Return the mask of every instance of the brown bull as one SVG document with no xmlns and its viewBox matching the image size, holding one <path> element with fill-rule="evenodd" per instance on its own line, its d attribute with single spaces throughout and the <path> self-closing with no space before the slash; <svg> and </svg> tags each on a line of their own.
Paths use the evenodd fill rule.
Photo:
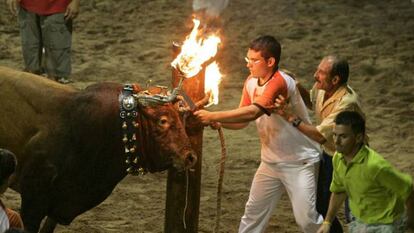
<svg viewBox="0 0 414 233">
<path fill-rule="evenodd" d="M 126 149 L 122 127 L 123 119 L 120 118 L 120 104 L 118 100 L 123 85 L 112 83 L 104 83 L 92 85 L 84 90 L 80 90 L 53 82 L 38 76 L 0 67 L 0 148 L 5 148 L 14 152 L 18 159 L 18 166 L 10 186 L 20 193 L 22 201 L 21 213 L 26 229 L 31 232 L 38 232 L 43 217 L 48 218 L 41 232 L 53 232 L 56 223 L 67 225 L 78 215 L 96 206 L 107 198 L 115 187 L 127 174 Z M 138 115 L 133 123 L 138 123 L 135 128 L 137 149 L 141 167 L 150 172 L 165 170 L 173 165 L 179 169 L 191 167 L 195 162 L 196 158 L 178 115 L 171 103 L 157 106 L 149 107 L 138 106 Z"/>
</svg>

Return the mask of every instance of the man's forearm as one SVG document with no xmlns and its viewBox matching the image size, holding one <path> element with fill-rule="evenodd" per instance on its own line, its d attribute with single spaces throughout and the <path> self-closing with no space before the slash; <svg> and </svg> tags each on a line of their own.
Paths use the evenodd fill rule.
<svg viewBox="0 0 414 233">
<path fill-rule="evenodd" d="M 326 142 L 326 140 L 324 136 L 318 131 L 316 127 L 310 124 L 304 123 L 306 122 L 301 121 L 298 125 L 294 125 L 299 131 L 308 137 L 322 145 Z M 289 111 L 283 110 L 284 111 L 276 112 L 281 116 L 287 121 L 293 124 L 296 119 L 297 121 L 299 117 L 293 113 Z"/>
<path fill-rule="evenodd" d="M 245 123 L 221 123 L 221 126 L 224 128 L 228 129 L 237 130 L 245 128 L 248 124 L 248 122 L 243 122 Z"/>
<path fill-rule="evenodd" d="M 226 111 L 213 112 L 213 114 L 211 118 L 211 121 L 215 121 L 225 123 L 242 123 L 249 122 L 256 119 L 262 115 L 263 115 L 263 113 L 258 107 L 254 105 L 244 107 L 240 108 Z"/>
<path fill-rule="evenodd" d="M 299 124 L 297 128 L 300 131 L 308 137 L 322 145 L 323 144 L 327 141 L 326 140 L 323 135 L 319 132 L 315 126 L 303 122 Z"/>
<path fill-rule="evenodd" d="M 341 192 L 343 193 L 332 193 L 330 199 L 328 211 L 325 218 L 325 221 L 332 223 L 336 215 L 336 214 L 346 199 L 347 195 L 345 192 Z"/>
</svg>

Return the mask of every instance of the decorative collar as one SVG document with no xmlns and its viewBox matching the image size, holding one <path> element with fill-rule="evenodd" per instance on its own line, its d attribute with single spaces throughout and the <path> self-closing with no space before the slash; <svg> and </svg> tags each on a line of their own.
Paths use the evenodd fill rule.
<svg viewBox="0 0 414 233">
<path fill-rule="evenodd" d="M 133 85 L 129 84 L 125 84 L 119 96 L 120 112 L 122 136 L 122 141 L 124 145 L 124 152 L 126 157 L 127 171 L 129 174 L 136 175 L 143 175 L 148 172 L 143 166 L 143 156 L 138 153 L 138 145 L 137 140 L 136 129 L 140 129 L 140 124 L 138 121 L 138 103 L 134 96 L 134 89 Z"/>
</svg>

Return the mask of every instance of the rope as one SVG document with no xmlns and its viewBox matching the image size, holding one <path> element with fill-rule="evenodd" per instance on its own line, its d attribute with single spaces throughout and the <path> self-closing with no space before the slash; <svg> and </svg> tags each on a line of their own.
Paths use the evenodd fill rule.
<svg viewBox="0 0 414 233">
<path fill-rule="evenodd" d="M 221 216 L 221 207 L 222 187 L 225 168 L 226 152 L 226 150 L 224 136 L 222 128 L 221 127 L 217 129 L 219 134 L 220 141 L 222 150 L 221 151 L 221 155 L 219 173 L 218 183 L 217 190 L 216 216 L 216 221 L 214 231 L 216 233 L 220 232 L 219 231 L 220 222 Z M 183 224 L 185 230 L 187 228 L 186 223 L 186 213 L 188 205 L 189 180 L 189 174 L 187 169 L 186 172 L 186 192 L 185 205 L 182 218 Z"/>
<path fill-rule="evenodd" d="M 189 185 L 189 174 L 187 169 L 186 172 L 186 189 L 185 204 L 183 212 L 182 221 L 183 221 L 184 229 L 187 229 L 186 224 L 186 213 L 188 205 L 188 201 Z"/>
<path fill-rule="evenodd" d="M 220 232 L 219 231 L 220 222 L 221 214 L 221 204 L 222 190 L 223 178 L 225 169 L 226 151 L 225 142 L 222 128 L 221 127 L 217 129 L 219 134 L 220 141 L 222 150 L 221 149 L 221 154 L 220 165 L 218 182 L 217 191 L 217 196 L 216 215 L 216 221 L 214 231 L 216 233 Z"/>
</svg>

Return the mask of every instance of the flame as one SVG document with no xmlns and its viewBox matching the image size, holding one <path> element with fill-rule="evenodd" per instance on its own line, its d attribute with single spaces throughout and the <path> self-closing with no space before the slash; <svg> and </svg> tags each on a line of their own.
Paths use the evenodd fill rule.
<svg viewBox="0 0 414 233">
<path fill-rule="evenodd" d="M 210 95 L 209 104 L 205 107 L 207 107 L 212 104 L 218 105 L 219 101 L 219 83 L 220 85 L 222 79 L 222 75 L 220 72 L 218 64 L 214 62 L 207 66 L 205 73 L 205 93 L 209 93 L 210 91 Z"/>
<path fill-rule="evenodd" d="M 175 59 L 171 64 L 174 68 L 178 69 L 188 78 L 192 77 L 196 75 L 201 71 L 203 63 L 215 56 L 220 39 L 218 36 L 212 35 L 205 39 L 196 39 L 199 32 L 198 28 L 200 24 L 200 21 L 196 19 L 193 19 L 194 27 L 189 35 L 184 42 L 181 48 L 181 52 Z"/>
<path fill-rule="evenodd" d="M 200 21 L 196 19 L 193 19 L 194 26 L 190 34 L 183 43 L 180 54 L 179 54 L 170 65 L 180 71 L 186 78 L 191 78 L 198 74 L 203 68 L 204 63 L 215 56 L 218 50 L 218 46 L 221 41 L 219 37 L 213 34 L 204 39 L 197 36 L 201 34 L 201 30 L 198 29 L 200 25 Z M 205 91 L 211 93 L 209 105 L 218 103 L 218 92 L 219 94 L 218 85 L 220 84 L 222 76 L 217 63 L 213 62 L 206 68 L 205 79 Z"/>
</svg>

